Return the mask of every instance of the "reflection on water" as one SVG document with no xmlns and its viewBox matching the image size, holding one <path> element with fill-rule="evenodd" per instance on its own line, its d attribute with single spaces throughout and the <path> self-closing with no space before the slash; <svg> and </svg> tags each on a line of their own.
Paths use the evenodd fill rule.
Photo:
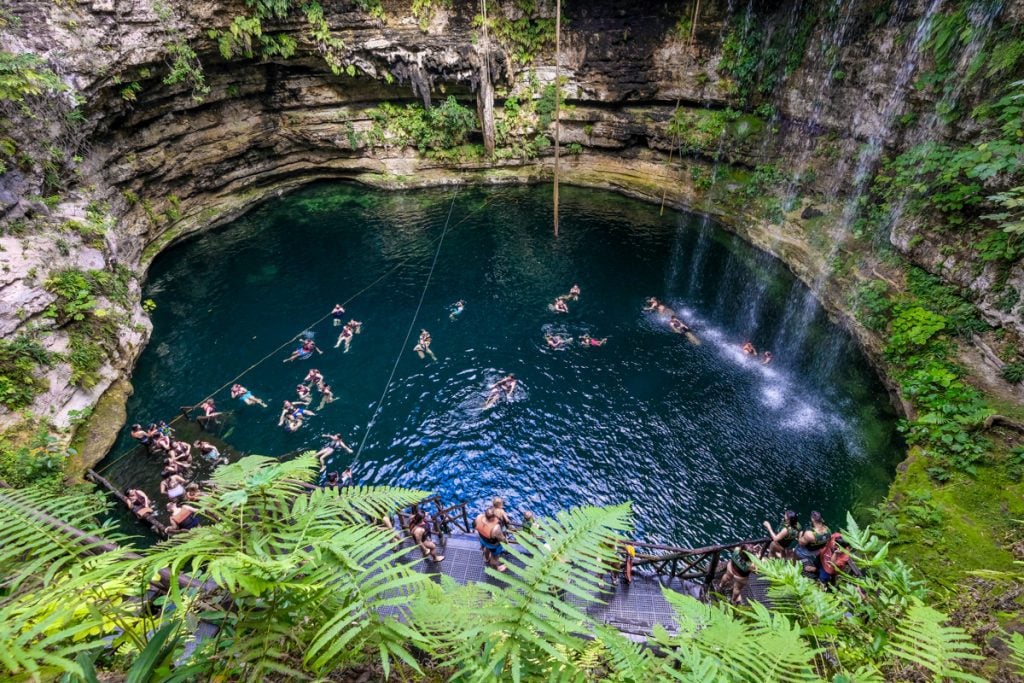
<svg viewBox="0 0 1024 683">
<path fill-rule="evenodd" d="M 788 315 L 784 307 L 798 285 L 784 267 L 698 216 L 668 212 L 608 193 L 564 189 L 561 237 L 551 237 L 549 195 L 545 188 L 461 190 L 455 200 L 450 229 L 416 327 L 431 330 L 438 361 L 421 361 L 409 348 L 401 349 L 454 194 L 448 190 L 386 195 L 350 185 L 318 186 L 264 205 L 233 224 L 172 249 L 155 263 L 145 295 L 156 300 L 153 340 L 138 364 L 129 412 L 133 422 L 172 417 L 181 405 L 192 404 L 397 264 L 410 262 L 347 307 L 351 316 L 365 323 L 347 355 L 332 348 L 338 330 L 327 320 L 313 329 L 325 354 L 305 363 L 282 363 L 286 350 L 241 380 L 258 396 L 272 400 L 270 409 L 242 405 L 221 392 L 217 404 L 231 412 L 231 441 L 243 451 L 279 455 L 322 446 L 321 432 L 340 432 L 350 444 L 358 444 L 398 353 L 402 360 L 355 471 L 361 483 L 416 487 L 480 506 L 492 495 L 504 495 L 513 509 L 548 514 L 573 504 L 633 501 L 640 536 L 657 540 L 698 544 L 755 532 L 767 514 L 774 521 L 782 508 L 819 509 L 838 523 L 845 509 L 877 500 L 883 493 L 899 450 L 885 393 L 850 340 L 821 315 Z M 314 365 L 325 374 L 337 397 L 297 434 L 286 434 L 275 425 L 281 404 Z M 699 346 L 669 331 L 660 317 L 640 312 L 646 296 L 661 296 L 694 329 Z M 482 412 L 489 385 L 511 371 L 521 380 L 514 399 Z M 585 333 L 609 339 L 604 347 L 551 349 L 543 342 L 546 333 L 575 337 Z M 577 281 L 583 293 L 564 316 L 549 312 L 548 305 Z M 767 367 L 739 350 L 747 339 L 776 355 Z M 152 478 L 155 463 L 131 463 L 140 479 Z M 466 312 L 451 322 L 446 306 L 461 298 Z M 801 339 L 797 347 L 773 348 L 774 340 Z M 334 459 L 331 469 L 343 469 L 350 456 Z M 798 319 L 808 330 L 787 329 Z"/>
</svg>

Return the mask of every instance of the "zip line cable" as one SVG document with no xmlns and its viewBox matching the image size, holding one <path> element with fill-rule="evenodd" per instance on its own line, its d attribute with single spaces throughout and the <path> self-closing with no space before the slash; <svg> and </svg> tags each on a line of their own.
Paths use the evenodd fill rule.
<svg viewBox="0 0 1024 683">
<path fill-rule="evenodd" d="M 418 304 L 411 321 L 404 340 L 398 353 L 383 392 L 380 397 L 368 423 L 362 439 L 349 467 L 354 466 L 361 453 L 378 416 L 382 405 L 389 390 L 399 364 L 409 342 L 424 301 L 434 271 L 440 254 L 444 239 L 449 227 L 450 220 L 458 193 L 458 188 L 453 196 L 447 219 L 443 230 L 423 289 Z"/>
<path fill-rule="evenodd" d="M 195 404 L 197 406 L 212 398 L 222 391 L 236 382 L 257 367 L 276 355 L 283 349 L 302 336 L 301 332 L 283 343 L 212 392 Z M 343 308 L 364 294 L 414 259 L 416 255 L 411 255 L 400 261 L 373 281 L 342 302 Z M 458 188 L 452 201 L 442 235 L 438 238 L 434 238 L 430 243 L 443 241 L 446 232 L 460 226 L 500 197 L 487 198 L 480 206 L 472 210 L 458 222 L 448 227 L 454 206 L 454 201 L 458 194 Z M 106 471 L 139 447 L 135 444 L 119 454 L 102 468 L 93 470 L 99 474 Z M 303 331 L 311 329 L 332 315 L 328 313 L 304 327 Z M 167 423 L 171 426 L 186 416 L 179 414 Z"/>
</svg>

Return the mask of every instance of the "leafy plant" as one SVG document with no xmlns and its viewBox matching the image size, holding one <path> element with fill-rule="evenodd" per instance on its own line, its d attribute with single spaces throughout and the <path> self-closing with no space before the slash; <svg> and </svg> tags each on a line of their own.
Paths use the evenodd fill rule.
<svg viewBox="0 0 1024 683">
<path fill-rule="evenodd" d="M 12 410 L 28 406 L 36 396 L 48 387 L 48 383 L 37 375 L 40 369 L 53 365 L 53 357 L 33 335 L 21 334 L 8 339 L 0 339 L 0 404 Z"/>
<path fill-rule="evenodd" d="M 490 12 L 487 18 L 488 30 L 510 53 L 511 58 L 520 65 L 529 65 L 542 50 L 552 45 L 555 37 L 555 24 L 553 14 L 542 0 L 511 0 L 511 18 L 503 12 Z M 474 19 L 474 26 L 483 26 L 484 20 L 482 15 L 477 15 Z"/>
</svg>

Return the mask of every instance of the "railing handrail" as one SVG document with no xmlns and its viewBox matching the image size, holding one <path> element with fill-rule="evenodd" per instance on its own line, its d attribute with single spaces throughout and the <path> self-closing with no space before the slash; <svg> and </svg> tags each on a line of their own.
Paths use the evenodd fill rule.
<svg viewBox="0 0 1024 683">
<path fill-rule="evenodd" d="M 684 555 L 705 554 L 717 551 L 729 550 L 744 545 L 769 543 L 773 540 L 769 537 L 750 539 L 692 549 L 633 540 L 623 541 L 623 545 L 633 546 L 635 548 L 644 548 L 667 551 L 677 554 Z"/>
</svg>

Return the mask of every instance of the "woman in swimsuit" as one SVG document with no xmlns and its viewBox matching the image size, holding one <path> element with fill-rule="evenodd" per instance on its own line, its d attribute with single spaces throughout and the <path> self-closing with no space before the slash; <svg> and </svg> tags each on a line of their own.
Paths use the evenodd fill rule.
<svg viewBox="0 0 1024 683">
<path fill-rule="evenodd" d="M 152 441 L 149 431 L 143 429 L 140 424 L 136 423 L 131 426 L 130 436 L 135 439 L 149 451 Z"/>
<path fill-rule="evenodd" d="M 564 298 L 558 297 L 553 304 L 549 305 L 549 309 L 557 313 L 568 313 L 569 310 Z"/>
<path fill-rule="evenodd" d="M 798 536 L 798 543 L 794 550 L 797 558 L 803 565 L 804 572 L 817 575 L 819 567 L 819 556 L 821 551 L 825 546 L 830 538 L 831 532 L 818 511 L 811 511 L 811 527 L 802 531 Z"/>
<path fill-rule="evenodd" d="M 161 493 L 165 495 L 172 500 L 179 498 L 184 495 L 185 491 L 186 480 L 181 475 L 172 472 L 165 475 L 165 478 L 161 481 L 160 488 Z M 166 467 L 163 472 L 169 471 Z"/>
<path fill-rule="evenodd" d="M 581 291 L 579 285 L 574 283 L 570 289 L 569 293 L 564 297 L 575 301 L 579 298 Z"/>
<path fill-rule="evenodd" d="M 197 449 L 203 459 L 213 464 L 228 464 L 227 457 L 222 457 L 217 448 L 208 442 L 200 440 L 193 442 L 193 447 Z"/>
<path fill-rule="evenodd" d="M 571 343 L 571 339 L 564 338 L 557 335 L 546 334 L 545 339 L 547 344 L 551 349 L 556 350 L 560 349 L 567 344 Z"/>
<path fill-rule="evenodd" d="M 295 402 L 308 405 L 312 402 L 311 390 L 304 384 L 297 384 L 296 391 L 298 397 Z"/>
<path fill-rule="evenodd" d="M 326 467 L 326 459 L 332 455 L 338 449 L 342 449 L 351 455 L 354 451 L 344 442 L 340 434 L 322 434 L 323 438 L 328 439 L 328 443 L 316 454 L 321 464 L 322 469 Z"/>
<path fill-rule="evenodd" d="M 147 495 L 141 489 L 125 489 L 126 504 L 129 510 L 139 518 L 143 518 L 153 513 L 151 501 Z"/>
<path fill-rule="evenodd" d="M 657 298 L 653 297 L 649 297 L 646 301 L 645 305 L 642 310 L 645 312 L 653 312 L 661 305 Z"/>
<path fill-rule="evenodd" d="M 678 334 L 682 334 L 690 330 L 677 316 L 672 316 L 669 321 L 668 324 L 672 331 Z"/>
<path fill-rule="evenodd" d="M 743 344 L 741 348 L 744 354 L 753 356 L 757 356 L 757 350 L 749 340 Z"/>
<path fill-rule="evenodd" d="M 342 317 L 345 313 L 345 309 L 339 304 L 336 304 L 334 308 L 332 309 L 331 314 L 333 318 L 333 325 L 338 326 L 342 325 Z"/>
<path fill-rule="evenodd" d="M 581 335 L 579 339 L 580 343 L 586 347 L 598 347 L 602 346 L 607 342 L 607 338 L 598 339 L 592 338 L 589 334 Z"/>
<path fill-rule="evenodd" d="M 231 397 L 240 400 L 247 405 L 259 405 L 263 407 L 268 407 L 268 404 L 261 399 L 254 396 L 251 391 L 247 390 L 244 386 L 236 383 L 231 387 Z"/>
<path fill-rule="evenodd" d="M 363 322 L 352 319 L 346 324 L 351 328 L 353 334 L 360 334 Z"/>
<path fill-rule="evenodd" d="M 770 554 L 776 558 L 793 557 L 793 548 L 801 532 L 801 527 L 797 513 L 791 510 L 786 510 L 782 517 L 782 525 L 778 532 L 774 531 L 770 523 L 766 520 L 762 523 L 771 536 L 772 541 L 769 547 Z"/>
<path fill-rule="evenodd" d="M 773 359 L 773 354 L 769 351 L 764 351 L 763 356 L 762 365 L 767 365 L 771 363 Z"/>
</svg>

